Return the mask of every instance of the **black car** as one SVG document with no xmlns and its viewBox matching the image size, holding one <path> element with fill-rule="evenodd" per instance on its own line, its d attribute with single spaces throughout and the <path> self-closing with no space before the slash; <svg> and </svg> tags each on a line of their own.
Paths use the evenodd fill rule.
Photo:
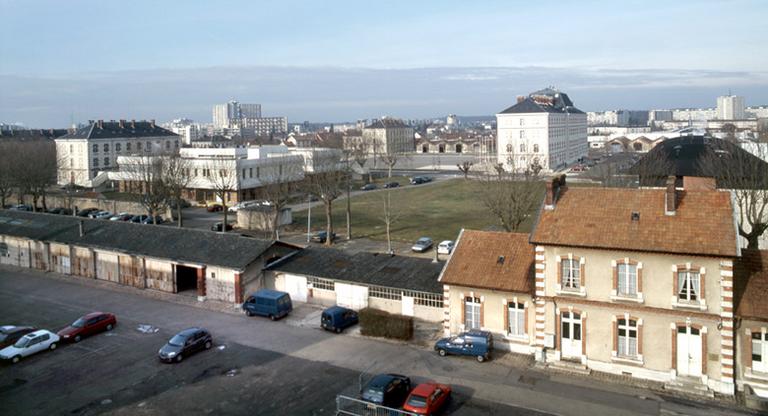
<svg viewBox="0 0 768 416">
<path fill-rule="evenodd" d="M 327 231 L 320 231 L 316 233 L 311 237 L 311 241 L 321 243 L 325 243 L 327 239 Z M 332 233 L 331 235 L 331 239 L 332 241 L 336 239 L 336 233 Z"/>
<path fill-rule="evenodd" d="M 383 188 L 395 188 L 400 186 L 401 185 L 397 182 L 391 182 L 384 184 Z"/>
<path fill-rule="evenodd" d="M 183 330 L 170 339 L 158 352 L 159 359 L 164 362 L 181 362 L 185 356 L 204 349 L 210 349 L 213 345 L 211 334 L 207 330 L 200 328 L 194 327 Z"/>
<path fill-rule="evenodd" d="M 393 408 L 397 408 L 401 407 L 409 394 L 411 389 L 411 382 L 409 378 L 405 376 L 396 374 L 379 374 L 372 378 L 365 387 L 362 392 L 361 399 L 365 401 Z"/>
<path fill-rule="evenodd" d="M 426 183 L 427 182 L 424 177 L 418 176 L 410 179 L 410 183 L 414 185 Z"/>
<path fill-rule="evenodd" d="M 377 186 L 374 184 L 370 183 L 361 187 L 361 190 L 364 191 L 368 191 L 377 189 Z"/>
<path fill-rule="evenodd" d="M 129 221 L 129 222 L 134 223 L 143 223 L 150 217 L 147 215 L 134 215 Z"/>
<path fill-rule="evenodd" d="M 14 344 L 17 340 L 27 334 L 36 330 L 34 327 L 26 327 L 10 326 L 0 326 L 0 349 L 1 349 Z"/>
<path fill-rule="evenodd" d="M 51 214 L 64 215 L 72 215 L 72 210 L 67 208 L 57 207 L 55 208 L 49 209 L 47 212 Z"/>
<path fill-rule="evenodd" d="M 77 212 L 77 216 L 80 217 L 89 217 L 90 214 L 94 212 L 98 212 L 100 210 L 97 208 L 84 208 L 86 209 L 78 210 Z"/>
<path fill-rule="evenodd" d="M 217 222 L 211 226 L 211 231 L 221 232 L 224 225 L 222 222 Z M 233 229 L 233 226 L 227 222 L 226 227 L 226 231 L 229 231 Z"/>
</svg>

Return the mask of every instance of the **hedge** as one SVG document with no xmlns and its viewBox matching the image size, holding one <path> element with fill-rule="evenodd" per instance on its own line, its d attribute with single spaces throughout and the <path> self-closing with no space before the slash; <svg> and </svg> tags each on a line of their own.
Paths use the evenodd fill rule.
<svg viewBox="0 0 768 416">
<path fill-rule="evenodd" d="M 412 339 L 414 330 L 413 319 L 412 317 L 395 314 L 391 314 L 387 312 L 370 308 L 366 308 L 359 311 L 359 324 L 362 335 L 369 336 L 389 338 L 403 340 L 408 340 Z"/>
</svg>

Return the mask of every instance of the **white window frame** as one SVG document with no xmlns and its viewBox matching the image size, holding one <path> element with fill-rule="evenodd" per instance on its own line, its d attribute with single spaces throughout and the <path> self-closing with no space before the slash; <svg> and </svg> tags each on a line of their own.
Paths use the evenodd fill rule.
<svg viewBox="0 0 768 416">
<path fill-rule="evenodd" d="M 752 371 L 758 373 L 768 373 L 768 334 L 763 330 L 759 332 L 752 332 L 749 340 L 752 344 L 751 364 Z M 755 362 L 754 358 L 757 350 L 759 352 L 760 360 Z M 759 339 L 754 339 L 756 334 Z"/>
<path fill-rule="evenodd" d="M 514 300 L 507 303 L 506 311 L 508 324 L 506 329 L 508 336 L 521 338 L 526 336 L 525 307 L 525 303 Z"/>
<path fill-rule="evenodd" d="M 618 357 L 624 358 L 635 359 L 639 359 L 639 347 L 638 343 L 640 326 L 637 320 L 626 317 L 618 319 L 617 324 L 617 334 L 616 334 L 618 342 L 617 351 Z M 635 326 L 630 325 L 634 320 Z M 634 337 L 630 336 L 634 330 Z M 624 331 L 624 335 L 621 335 L 621 331 Z"/>
<path fill-rule="evenodd" d="M 468 296 L 464 298 L 464 321 L 463 323 L 466 330 L 477 329 L 481 329 L 481 321 L 480 317 L 482 305 L 482 300 L 478 297 Z M 476 326 L 471 325 L 476 323 Z"/>
<path fill-rule="evenodd" d="M 618 296 L 631 297 L 636 297 L 638 294 L 638 268 L 637 264 L 622 263 L 618 263 L 616 267 L 618 276 L 617 288 Z M 623 268 L 625 272 L 621 272 Z M 623 286 L 625 290 L 621 290 Z M 634 289 L 632 290 L 626 290 L 628 289 Z"/>
<path fill-rule="evenodd" d="M 561 267 L 561 285 L 564 290 L 579 291 L 582 287 L 580 270 L 581 268 L 580 261 L 572 258 L 565 259 L 562 259 L 560 267 Z M 569 273 L 565 274 L 567 270 Z"/>
<path fill-rule="evenodd" d="M 699 303 L 701 300 L 701 274 L 699 271 L 687 270 L 677 270 L 678 288 L 677 298 L 678 302 L 693 303 Z M 691 293 L 693 293 L 696 299 L 692 299 Z M 692 279 L 695 274 L 696 280 Z M 685 296 L 682 295 L 685 291 Z"/>
</svg>

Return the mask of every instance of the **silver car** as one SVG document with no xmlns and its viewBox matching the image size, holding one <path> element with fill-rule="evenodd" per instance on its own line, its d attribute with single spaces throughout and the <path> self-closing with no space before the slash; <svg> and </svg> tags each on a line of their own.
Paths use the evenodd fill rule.
<svg viewBox="0 0 768 416">
<path fill-rule="evenodd" d="M 48 349 L 55 350 L 61 338 L 58 335 L 47 330 L 37 330 L 26 335 L 21 338 L 14 344 L 0 351 L 0 359 L 9 360 L 14 363 L 18 362 L 23 358 Z"/>
</svg>

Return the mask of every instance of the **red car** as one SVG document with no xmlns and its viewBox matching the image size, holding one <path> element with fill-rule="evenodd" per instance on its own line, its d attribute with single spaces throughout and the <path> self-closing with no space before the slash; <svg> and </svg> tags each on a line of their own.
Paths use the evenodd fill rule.
<svg viewBox="0 0 768 416">
<path fill-rule="evenodd" d="M 429 383 L 422 383 L 412 390 L 405 403 L 403 410 L 418 414 L 431 415 L 440 411 L 450 398 L 451 394 L 451 387 L 443 384 Z"/>
<path fill-rule="evenodd" d="M 100 332 L 112 330 L 117 324 L 115 316 L 110 313 L 96 312 L 92 312 L 81 317 L 67 327 L 57 332 L 63 342 L 78 342 L 83 338 Z"/>
<path fill-rule="evenodd" d="M 216 212 L 223 211 L 223 206 L 219 204 L 211 204 L 206 206 L 206 208 L 208 212 Z"/>
</svg>

